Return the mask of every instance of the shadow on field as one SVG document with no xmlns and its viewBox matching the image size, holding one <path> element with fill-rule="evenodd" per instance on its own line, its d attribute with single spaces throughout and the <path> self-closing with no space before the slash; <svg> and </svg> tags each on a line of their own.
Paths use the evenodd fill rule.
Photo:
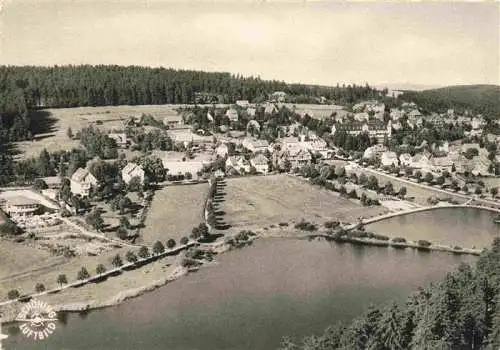
<svg viewBox="0 0 500 350">
<path fill-rule="evenodd" d="M 4 154 L 10 156 L 15 156 L 21 154 L 21 152 L 15 144 L 9 143 L 1 144 L 0 142 L 0 154 Z"/>
<path fill-rule="evenodd" d="M 55 125 L 57 121 L 57 118 L 53 117 L 51 113 L 41 110 L 30 112 L 29 116 L 30 122 L 30 130 L 33 135 L 35 140 L 39 140 L 50 136 L 51 135 L 37 136 L 39 134 L 48 134 L 53 133 L 57 131 Z"/>
</svg>

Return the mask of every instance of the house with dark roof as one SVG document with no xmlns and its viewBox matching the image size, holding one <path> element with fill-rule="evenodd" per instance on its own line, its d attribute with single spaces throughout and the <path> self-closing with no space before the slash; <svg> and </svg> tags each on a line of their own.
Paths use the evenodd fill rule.
<svg viewBox="0 0 500 350">
<path fill-rule="evenodd" d="M 386 138 L 391 140 L 392 132 L 392 124 L 390 120 L 387 124 L 378 120 L 363 122 L 358 122 L 336 123 L 332 125 L 331 129 L 331 133 L 333 136 L 337 132 L 342 130 L 350 135 L 357 136 L 363 133 L 367 133 L 369 137 L 377 139 L 378 143 L 383 143 Z"/>
<path fill-rule="evenodd" d="M 115 141 L 118 147 L 122 148 L 126 148 L 128 145 L 128 139 L 125 133 L 110 133 L 106 136 L 109 138 Z"/>
</svg>

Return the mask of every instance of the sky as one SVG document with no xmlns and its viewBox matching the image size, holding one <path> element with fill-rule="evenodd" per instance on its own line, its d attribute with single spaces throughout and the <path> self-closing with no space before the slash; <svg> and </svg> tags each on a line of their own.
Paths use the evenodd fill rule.
<svg viewBox="0 0 500 350">
<path fill-rule="evenodd" d="M 3 5 L 0 15 L 0 64 L 19 65 L 104 64 L 157 66 L 212 71 L 223 71 L 286 81 L 327 85 L 350 83 L 378 85 L 418 84 L 432 86 L 467 84 L 500 84 L 500 47 L 499 28 L 500 2 L 359 2 L 263 0 L 259 1 L 227 1 L 113 0 L 0 0 Z"/>
</svg>

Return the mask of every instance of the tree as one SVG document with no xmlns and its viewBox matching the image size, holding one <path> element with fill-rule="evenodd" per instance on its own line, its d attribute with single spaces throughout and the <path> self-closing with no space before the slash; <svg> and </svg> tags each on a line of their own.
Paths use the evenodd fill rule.
<svg viewBox="0 0 500 350">
<path fill-rule="evenodd" d="M 188 237 L 184 236 L 180 239 L 180 244 L 182 245 L 186 245 L 189 241 Z"/>
<path fill-rule="evenodd" d="M 175 247 L 176 243 L 174 239 L 171 239 L 167 240 L 166 244 L 167 248 L 172 249 Z"/>
<path fill-rule="evenodd" d="M 72 139 L 74 135 L 73 134 L 71 127 L 68 127 L 67 132 L 67 137 L 70 139 Z"/>
<path fill-rule="evenodd" d="M 421 171 L 419 170 L 417 170 L 415 174 L 415 177 L 419 183 L 420 181 L 421 183 L 422 177 L 423 176 Z"/>
<path fill-rule="evenodd" d="M 482 193 L 482 188 L 480 187 L 476 187 L 475 190 L 475 194 L 477 195 L 481 195 Z"/>
<path fill-rule="evenodd" d="M 93 228 L 99 231 L 104 227 L 104 221 L 99 210 L 95 208 L 87 215 L 85 220 L 87 224 L 91 225 Z"/>
<path fill-rule="evenodd" d="M 91 277 L 88 271 L 85 267 L 82 267 L 78 273 L 77 275 L 77 279 L 80 280 L 85 280 Z"/>
<path fill-rule="evenodd" d="M 148 258 L 150 256 L 148 248 L 145 246 L 141 246 L 140 250 L 139 248 L 138 256 L 143 259 Z"/>
<path fill-rule="evenodd" d="M 119 239 L 124 240 L 128 239 L 128 231 L 125 227 L 121 226 L 119 226 L 117 230 L 116 234 Z"/>
<path fill-rule="evenodd" d="M 104 265 L 102 264 L 98 264 L 96 268 L 96 274 L 101 275 L 106 272 L 106 269 Z"/>
<path fill-rule="evenodd" d="M 438 176 L 436 179 L 436 183 L 441 186 L 445 183 L 445 177 L 443 176 Z"/>
<path fill-rule="evenodd" d="M 9 300 L 19 299 L 18 298 L 20 297 L 20 293 L 17 289 L 13 289 L 13 290 L 8 291 L 7 296 Z"/>
<path fill-rule="evenodd" d="M 35 180 L 33 184 L 34 189 L 40 191 L 48 188 L 48 186 L 44 180 L 42 179 L 35 179 Z"/>
<path fill-rule="evenodd" d="M 364 185 L 366 184 L 368 180 L 367 176 L 363 173 L 361 173 L 359 177 L 359 183 L 360 185 Z"/>
<path fill-rule="evenodd" d="M 399 191 L 399 196 L 400 196 L 404 198 L 406 196 L 407 192 L 407 188 L 404 186 L 402 186 Z"/>
<path fill-rule="evenodd" d="M 372 176 L 369 177 L 368 182 L 368 183 L 367 187 L 370 189 L 378 192 L 379 188 L 379 186 L 378 181 L 376 177 L 372 175 Z"/>
<path fill-rule="evenodd" d="M 132 263 L 136 263 L 138 260 L 137 256 L 131 251 L 127 251 L 125 258 L 128 262 Z"/>
<path fill-rule="evenodd" d="M 388 181 L 387 182 L 384 188 L 384 191 L 386 195 L 392 195 L 394 192 L 394 190 L 392 182 Z"/>
<path fill-rule="evenodd" d="M 378 328 L 376 331 L 375 335 L 379 342 L 387 349 L 401 350 L 405 348 L 403 345 L 404 341 L 403 336 L 401 333 L 400 321 L 399 312 L 397 304 L 392 303 L 389 309 L 384 312 L 378 324 Z"/>
<path fill-rule="evenodd" d="M 57 282 L 60 286 L 61 288 L 63 284 L 67 284 L 68 282 L 67 278 L 65 274 L 59 274 L 57 278 Z"/>
<path fill-rule="evenodd" d="M 46 289 L 44 285 L 45 284 L 39 283 L 38 282 L 35 286 L 35 292 L 38 293 L 44 292 Z"/>
<path fill-rule="evenodd" d="M 118 254 L 116 254 L 112 259 L 111 264 L 116 268 L 122 267 L 123 263 L 121 256 Z"/>
<path fill-rule="evenodd" d="M 184 178 L 187 180 L 191 180 L 192 178 L 193 177 L 191 172 L 187 172 L 184 174 Z"/>
<path fill-rule="evenodd" d="M 141 190 L 142 189 L 142 185 L 140 177 L 136 176 L 135 176 L 131 178 L 128 184 L 128 191 L 131 192 L 137 192 Z"/>
<path fill-rule="evenodd" d="M 427 172 L 424 178 L 424 181 L 430 184 L 433 182 L 434 178 L 432 174 L 433 173 Z"/>
<path fill-rule="evenodd" d="M 123 196 L 119 201 L 119 206 L 120 214 L 124 214 L 125 210 L 129 208 L 132 204 L 132 201 L 127 196 Z"/>
<path fill-rule="evenodd" d="M 153 246 L 153 254 L 158 255 L 164 252 L 165 250 L 165 248 L 161 241 L 156 241 Z"/>
<path fill-rule="evenodd" d="M 192 231 L 191 232 L 190 237 L 195 240 L 199 239 L 201 237 L 201 233 L 200 232 L 199 227 L 193 227 Z"/>
<path fill-rule="evenodd" d="M 490 192 L 493 197 L 496 197 L 498 194 L 498 187 L 494 187 L 492 188 L 491 188 Z"/>
</svg>

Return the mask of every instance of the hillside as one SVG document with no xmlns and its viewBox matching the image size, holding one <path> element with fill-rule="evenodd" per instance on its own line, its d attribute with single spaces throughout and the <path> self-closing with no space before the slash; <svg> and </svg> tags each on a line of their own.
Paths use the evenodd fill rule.
<svg viewBox="0 0 500 350">
<path fill-rule="evenodd" d="M 445 112 L 447 109 L 452 108 L 460 112 L 467 110 L 471 110 L 472 112 L 494 117 L 500 117 L 500 86 L 496 85 L 466 85 L 462 86 L 453 86 L 435 89 L 420 91 L 407 91 L 397 98 L 403 101 L 412 101 L 416 103 L 423 109 L 428 112 Z"/>
<path fill-rule="evenodd" d="M 33 66 L 0 66 L 0 140 L 16 141 L 30 138 L 28 112 L 41 108 L 53 108 L 130 105 L 151 105 L 201 103 L 231 103 L 237 100 L 261 101 L 267 99 L 268 95 L 276 91 L 286 92 L 288 102 L 297 103 L 315 103 L 321 96 L 338 104 L 351 104 L 362 100 L 374 98 L 380 95 L 378 91 L 368 86 L 356 86 L 328 87 L 312 85 L 290 84 L 279 81 L 268 81 L 255 77 L 244 77 L 222 72 L 207 72 L 131 66 L 97 66 L 84 65 L 74 66 L 37 67 Z"/>
</svg>

